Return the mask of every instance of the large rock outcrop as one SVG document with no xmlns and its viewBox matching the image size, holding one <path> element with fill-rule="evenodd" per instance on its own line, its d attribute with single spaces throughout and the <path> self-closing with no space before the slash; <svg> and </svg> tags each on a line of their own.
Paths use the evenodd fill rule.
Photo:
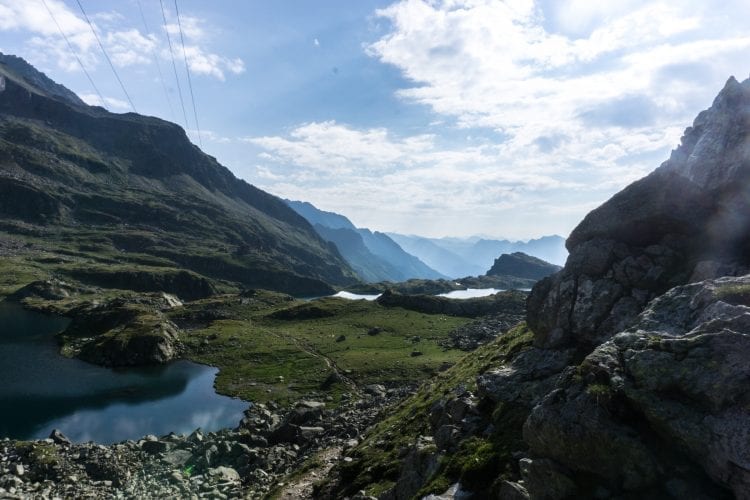
<svg viewBox="0 0 750 500">
<path fill-rule="evenodd" d="M 748 498 L 750 489 L 750 373 L 750 275 L 739 278 L 725 278 L 676 287 L 652 302 L 632 327 L 596 348 L 578 367 L 569 369 L 560 382 L 532 412 L 524 427 L 524 437 L 534 455 L 554 460 L 575 476 L 593 475 L 600 489 L 619 494 L 636 491 L 680 497 L 688 491 L 691 498 L 720 498 L 729 494 L 720 485 L 734 493 L 737 498 Z"/>
<path fill-rule="evenodd" d="M 675 286 L 712 277 L 744 274 L 750 264 L 750 80 L 740 83 L 731 77 L 710 108 L 699 114 L 692 127 L 687 129 L 680 145 L 656 171 L 626 188 L 587 216 L 571 234 L 566 244 L 570 252 L 565 268 L 559 273 L 540 282 L 533 290 L 528 303 L 529 324 L 536 333 L 537 346 L 556 347 L 572 343 L 589 350 L 630 324 L 649 301 Z"/>
<path fill-rule="evenodd" d="M 180 329 L 162 313 L 182 305 L 176 297 L 162 292 L 139 296 L 122 296 L 109 299 L 87 301 L 67 311 L 66 315 L 71 316 L 73 320 L 65 331 L 60 334 L 63 354 L 76 357 L 92 363 L 107 366 L 128 366 L 164 364 L 178 357 L 183 348 L 180 338 Z"/>
<path fill-rule="evenodd" d="M 407 477 L 420 477 L 421 493 L 441 493 L 449 499 L 451 488 L 470 492 L 476 498 L 530 499 L 601 498 L 750 499 L 750 231 L 750 80 L 739 83 L 732 77 L 707 111 L 702 112 L 684 135 L 681 146 L 655 172 L 629 186 L 586 217 L 567 240 L 570 256 L 562 271 L 537 283 L 527 301 L 527 324 L 534 333 L 518 337 L 524 326 L 502 335 L 445 372 L 451 382 L 472 375 L 476 391 L 469 404 L 474 424 L 469 430 L 454 424 L 431 430 L 430 438 L 443 443 L 424 459 L 439 458 L 440 466 L 428 476 L 416 476 L 409 462 L 389 479 L 398 486 Z M 346 491 L 346 480 L 377 494 L 377 487 L 366 487 L 370 472 L 380 463 L 367 451 L 373 440 L 366 440 L 356 451 L 354 464 L 341 475 L 338 492 Z M 423 403 L 435 394 L 444 395 L 440 405 L 447 408 L 457 402 L 465 383 L 448 388 L 426 386 L 403 406 L 411 410 L 416 421 L 429 418 Z M 378 426 L 371 434 L 376 437 L 386 429 L 395 442 L 417 439 L 399 419 L 397 427 Z"/>
</svg>

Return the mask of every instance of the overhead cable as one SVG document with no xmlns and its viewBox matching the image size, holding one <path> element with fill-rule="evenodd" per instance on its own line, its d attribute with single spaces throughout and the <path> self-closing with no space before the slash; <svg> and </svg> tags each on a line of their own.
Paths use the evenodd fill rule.
<svg viewBox="0 0 750 500">
<path fill-rule="evenodd" d="M 158 72 L 161 85 L 163 89 L 170 113 L 170 117 L 173 121 L 175 118 L 174 111 L 172 106 L 170 97 L 159 61 L 159 57 L 154 46 L 152 53 Z M 147 22 L 140 0 L 137 0 L 137 3 L 145 32 L 147 36 L 151 34 Z"/>
<path fill-rule="evenodd" d="M 117 80 L 121 88 L 134 112 L 137 112 L 136 108 L 116 70 L 103 45 L 84 9 L 80 1 L 81 0 L 76 0 L 76 1 L 96 40 L 102 52 Z"/>
<path fill-rule="evenodd" d="M 171 60 L 181 105 L 186 133 L 188 132 L 187 116 L 178 76 L 171 39 L 169 33 L 163 2 L 163 0 L 159 0 L 162 14 L 164 31 L 165 31 L 169 47 Z"/>
<path fill-rule="evenodd" d="M 41 0 L 44 6 L 48 12 L 61 35 L 65 41 L 70 51 L 78 63 L 78 64 L 96 93 L 99 97 L 101 106 L 104 107 L 106 103 L 101 93 L 95 84 L 92 78 L 86 69 L 71 43 L 59 24 L 53 13 L 47 4 L 45 0 Z"/>
<path fill-rule="evenodd" d="M 175 11 L 177 19 L 184 60 L 187 77 L 194 114 L 199 143 L 202 148 L 202 141 L 196 105 L 191 80 L 189 67 L 186 52 L 184 38 L 178 9 L 177 0 L 174 0 Z"/>
</svg>

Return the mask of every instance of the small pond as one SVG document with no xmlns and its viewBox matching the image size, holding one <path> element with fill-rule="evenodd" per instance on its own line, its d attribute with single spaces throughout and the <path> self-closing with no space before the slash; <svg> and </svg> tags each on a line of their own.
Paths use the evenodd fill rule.
<svg viewBox="0 0 750 500">
<path fill-rule="evenodd" d="M 27 311 L 16 303 L 0 302 L 0 387 L 0 436 L 21 439 L 47 438 L 52 429 L 57 428 L 75 442 L 94 441 L 101 443 L 109 443 L 138 438 L 146 434 L 189 433 L 199 427 L 207 431 L 236 426 L 249 403 L 217 394 L 212 386 L 218 369 L 182 360 L 158 367 L 118 369 L 108 369 L 61 356 L 54 335 L 66 327 L 68 319 Z"/>
</svg>

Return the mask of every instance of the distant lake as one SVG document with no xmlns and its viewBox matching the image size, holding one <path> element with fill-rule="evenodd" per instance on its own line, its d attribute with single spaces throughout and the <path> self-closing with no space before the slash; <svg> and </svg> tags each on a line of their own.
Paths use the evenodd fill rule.
<svg viewBox="0 0 750 500">
<path fill-rule="evenodd" d="M 21 439 L 47 438 L 52 429 L 57 428 L 76 443 L 91 440 L 101 443 L 110 443 L 141 437 L 146 434 L 189 433 L 199 427 L 207 431 L 237 426 L 248 403 L 243 401 L 216 394 L 213 385 L 217 369 L 183 360 L 160 366 L 142 368 L 108 369 L 59 355 L 55 334 L 65 328 L 69 320 L 28 311 L 14 303 L 0 302 L 0 429 L 0 436 Z"/>
<path fill-rule="evenodd" d="M 506 290 L 502 289 L 491 288 L 475 289 L 469 288 L 464 290 L 456 290 L 449 292 L 440 294 L 437 296 L 445 297 L 453 299 L 467 299 L 474 298 L 483 297 L 495 294 Z"/>
<path fill-rule="evenodd" d="M 482 297 L 505 291 L 504 289 L 488 288 L 476 289 L 470 288 L 463 290 L 457 290 L 445 293 L 438 294 L 437 296 L 445 297 L 453 299 L 466 299 Z M 372 301 L 377 299 L 381 295 L 359 294 L 343 291 L 337 293 L 332 296 L 352 300 L 367 300 Z M 530 291 L 530 289 L 520 289 L 523 291 Z"/>
<path fill-rule="evenodd" d="M 358 294 L 344 291 L 340 291 L 332 296 L 335 297 L 342 298 L 350 300 L 364 300 L 373 301 L 380 297 L 381 294 Z"/>
</svg>

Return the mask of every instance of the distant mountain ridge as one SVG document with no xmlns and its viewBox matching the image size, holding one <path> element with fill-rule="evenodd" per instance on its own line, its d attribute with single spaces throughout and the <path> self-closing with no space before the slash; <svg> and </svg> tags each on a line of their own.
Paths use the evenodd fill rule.
<svg viewBox="0 0 750 500">
<path fill-rule="evenodd" d="M 385 234 L 365 228 L 357 228 L 346 216 L 321 210 L 308 202 L 285 200 L 288 206 L 307 219 L 324 239 L 335 244 L 339 251 L 356 272 L 366 281 L 375 283 L 383 281 L 400 282 L 415 278 L 428 279 L 441 279 L 447 277 L 428 266 L 418 258 L 403 250 L 400 245 Z"/>
<path fill-rule="evenodd" d="M 346 217 L 337 213 L 320 210 L 309 202 L 299 201 L 295 201 L 284 199 L 285 203 L 296 212 L 303 217 L 314 226 L 316 225 L 332 229 L 344 229 L 357 230 L 353 223 Z"/>
<path fill-rule="evenodd" d="M 74 93 L 57 84 L 18 57 L 0 54 L 0 221 L 0 237 L 31 238 L 38 247 L 62 257 L 29 264 L 27 260 L 14 262 L 14 266 L 29 265 L 34 274 L 49 273 L 98 284 L 114 282 L 113 272 L 121 288 L 165 281 L 159 277 L 184 268 L 224 286 L 269 288 L 294 294 L 322 294 L 334 290 L 330 285 L 344 286 L 358 281 L 354 273 L 335 248 L 318 236 L 309 223 L 277 198 L 241 180 L 192 143 L 179 125 L 134 113 L 114 114 L 100 107 L 87 106 Z"/>
<path fill-rule="evenodd" d="M 563 265 L 567 257 L 565 246 L 565 239 L 558 235 L 546 236 L 525 242 L 521 241 L 497 240 L 478 238 L 432 238 L 394 233 L 386 233 L 407 251 L 418 257 L 428 265 L 440 272 L 454 278 L 481 275 L 490 267 L 498 256 L 505 253 L 521 252 L 557 265 Z"/>
</svg>

